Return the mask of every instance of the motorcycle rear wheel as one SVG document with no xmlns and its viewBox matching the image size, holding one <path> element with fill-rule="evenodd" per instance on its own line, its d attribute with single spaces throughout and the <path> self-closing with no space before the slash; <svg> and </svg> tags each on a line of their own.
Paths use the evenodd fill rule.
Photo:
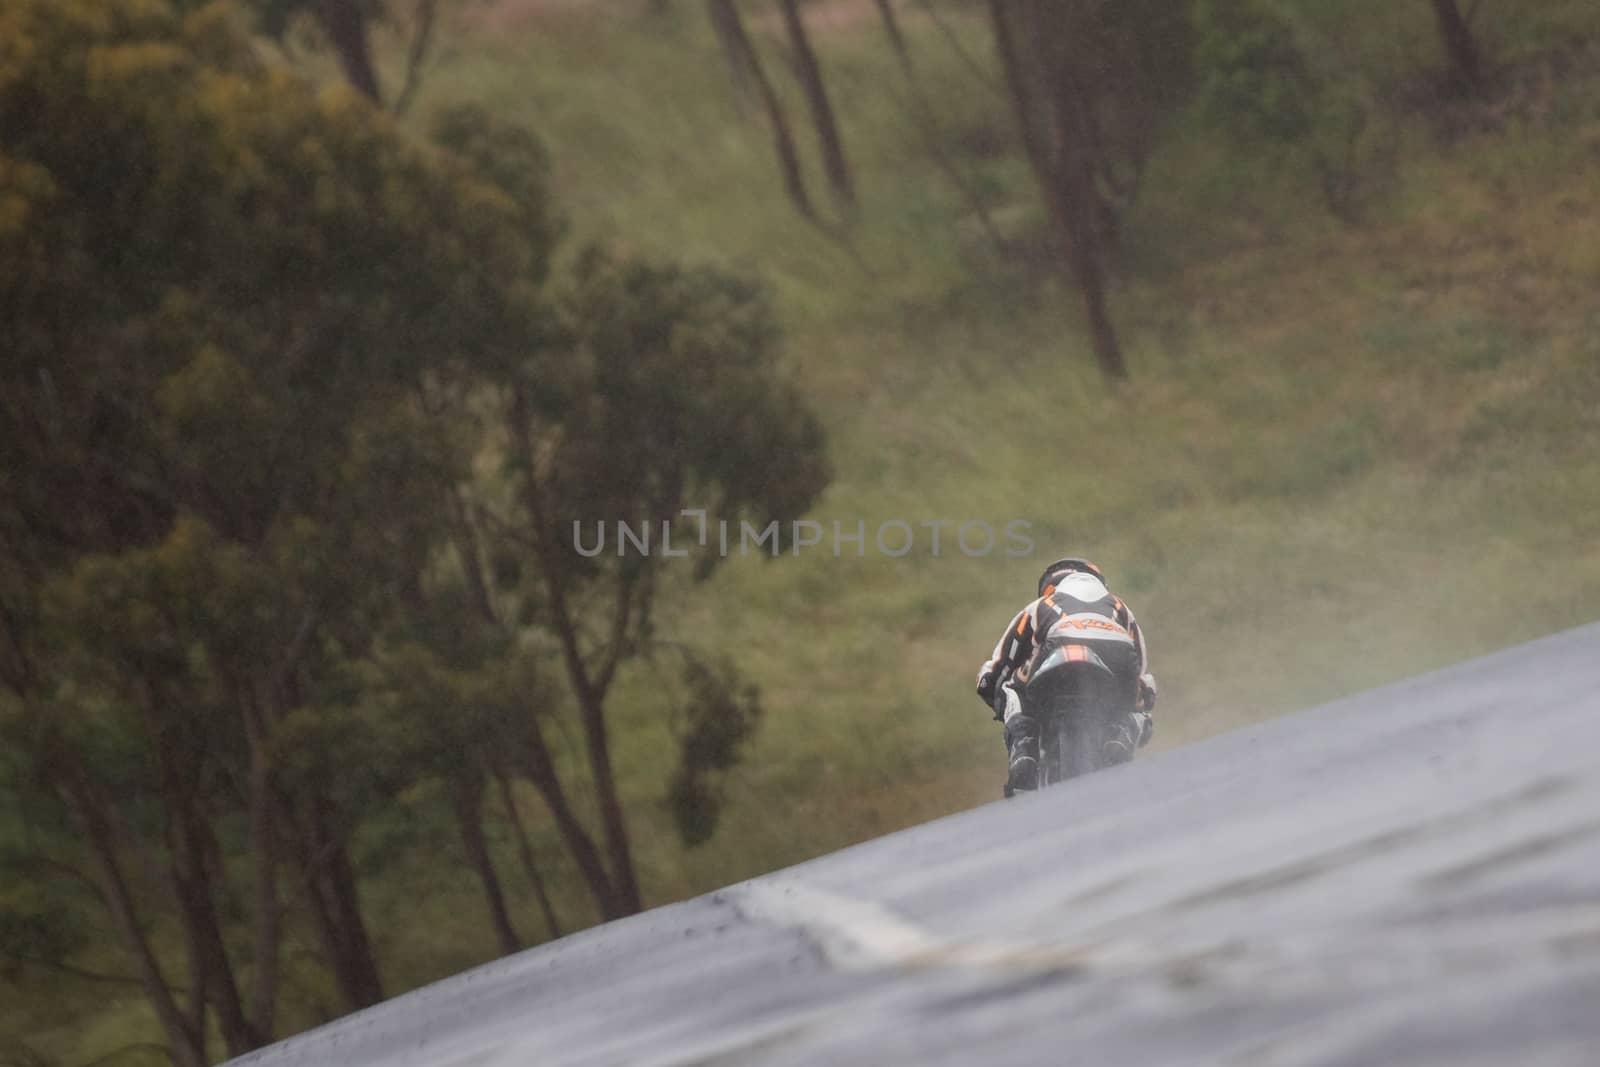
<svg viewBox="0 0 1600 1067">
<path fill-rule="evenodd" d="M 1101 741 L 1099 724 L 1094 717 L 1081 712 L 1052 715 L 1044 737 L 1040 773 L 1040 788 L 1044 788 L 1100 769 Z"/>
</svg>

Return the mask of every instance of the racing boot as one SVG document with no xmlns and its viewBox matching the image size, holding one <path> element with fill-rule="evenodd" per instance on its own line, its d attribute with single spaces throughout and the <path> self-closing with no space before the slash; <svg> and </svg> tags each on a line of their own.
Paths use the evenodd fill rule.
<svg viewBox="0 0 1600 1067">
<path fill-rule="evenodd" d="M 1132 759 L 1136 749 L 1148 743 L 1153 731 L 1153 719 L 1146 711 L 1135 711 L 1121 717 L 1111 737 L 1106 740 L 1103 747 L 1106 756 L 1111 763 L 1121 763 Z"/>
<path fill-rule="evenodd" d="M 1024 714 L 1014 714 L 1005 722 L 1005 733 L 1010 760 L 1007 787 L 1009 791 L 1037 789 L 1038 783 L 1039 741 L 1037 724 L 1033 718 Z"/>
</svg>

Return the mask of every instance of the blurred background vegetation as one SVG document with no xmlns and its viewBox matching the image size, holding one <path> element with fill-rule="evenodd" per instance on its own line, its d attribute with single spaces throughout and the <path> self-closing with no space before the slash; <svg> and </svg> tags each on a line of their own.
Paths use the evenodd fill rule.
<svg viewBox="0 0 1600 1067">
<path fill-rule="evenodd" d="M 970 692 L 973 672 L 1049 557 L 1091 555 L 1141 616 L 1162 688 L 1157 750 L 1597 618 L 1600 605 L 1600 14 L 1589 0 L 1456 1 L 758 0 L 0 0 L 0 1064 L 210 1063 L 512 950 L 995 798 L 1004 770 L 998 731 Z M 715 518 L 867 524 L 866 557 L 821 546 L 778 559 L 576 556 L 570 521 L 625 520 L 691 545 L 697 506 Z M 904 559 L 874 553 L 870 532 L 887 520 L 1030 521 L 1036 557 L 933 555 L 925 535 Z"/>
</svg>

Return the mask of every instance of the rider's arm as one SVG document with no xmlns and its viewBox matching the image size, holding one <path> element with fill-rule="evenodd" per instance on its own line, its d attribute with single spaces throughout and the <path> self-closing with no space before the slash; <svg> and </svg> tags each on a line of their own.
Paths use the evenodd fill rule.
<svg viewBox="0 0 1600 1067">
<path fill-rule="evenodd" d="M 1033 604 L 1029 604 L 1012 619 L 996 644 L 990 658 L 980 668 L 977 678 L 977 693 L 987 706 L 993 702 L 995 688 L 1003 672 L 1016 669 L 1024 661 L 1033 642 Z"/>
<path fill-rule="evenodd" d="M 1137 650 L 1140 687 L 1140 704 L 1143 711 L 1153 710 L 1157 689 L 1154 677 L 1149 670 L 1149 660 L 1147 647 L 1142 630 L 1132 612 L 1119 597 L 1116 605 L 1123 617 L 1122 621 L 1133 637 Z"/>
</svg>

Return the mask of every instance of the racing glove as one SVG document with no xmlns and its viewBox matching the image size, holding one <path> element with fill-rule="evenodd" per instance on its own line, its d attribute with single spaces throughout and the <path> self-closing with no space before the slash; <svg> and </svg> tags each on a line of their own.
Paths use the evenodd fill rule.
<svg viewBox="0 0 1600 1067">
<path fill-rule="evenodd" d="M 993 704 L 998 681 L 998 671 L 991 669 L 981 669 L 977 678 L 976 693 L 987 706 Z"/>
<path fill-rule="evenodd" d="M 1147 713 L 1152 711 L 1156 704 L 1158 692 L 1158 688 L 1153 675 L 1147 672 L 1139 678 L 1137 704 L 1139 710 Z"/>
</svg>

